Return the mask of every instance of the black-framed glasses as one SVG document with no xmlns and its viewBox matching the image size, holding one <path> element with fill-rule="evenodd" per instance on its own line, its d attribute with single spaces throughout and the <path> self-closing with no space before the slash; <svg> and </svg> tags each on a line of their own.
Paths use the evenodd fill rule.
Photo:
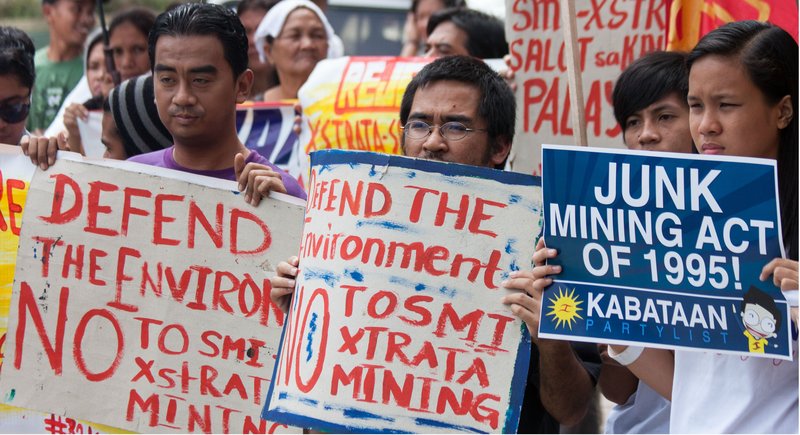
<svg viewBox="0 0 800 435">
<path fill-rule="evenodd" d="M 28 115 L 30 108 L 30 102 L 11 103 L 3 102 L 0 106 L 0 119 L 9 124 L 14 124 L 25 120 Z"/>
<path fill-rule="evenodd" d="M 488 131 L 485 129 L 475 129 L 466 127 L 463 123 L 453 121 L 445 123 L 441 125 L 431 125 L 423 121 L 411 121 L 401 128 L 409 139 L 426 139 L 432 132 L 434 128 L 438 128 L 441 136 L 447 140 L 456 141 L 463 139 L 468 133 L 476 131 Z"/>
</svg>

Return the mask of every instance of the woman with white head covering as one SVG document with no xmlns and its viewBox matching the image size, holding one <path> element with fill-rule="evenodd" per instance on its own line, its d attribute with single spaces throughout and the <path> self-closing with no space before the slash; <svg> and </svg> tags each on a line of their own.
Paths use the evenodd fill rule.
<svg viewBox="0 0 800 435">
<path fill-rule="evenodd" d="M 340 57 L 343 53 L 343 47 L 340 39 L 335 34 L 323 12 L 313 3 L 307 0 L 283 0 L 272 7 L 261 22 L 255 34 L 255 42 L 261 58 L 270 62 L 276 69 L 280 83 L 264 92 L 264 101 L 277 101 L 287 99 L 296 99 L 298 90 L 305 82 L 318 62 L 322 59 Z"/>
<path fill-rule="evenodd" d="M 84 154 L 85 150 L 83 145 L 84 141 L 100 143 L 99 135 L 86 138 L 82 138 L 78 125 L 78 119 L 88 122 L 89 110 L 101 108 L 103 96 L 111 90 L 110 79 L 106 73 L 104 48 L 101 28 L 96 28 L 88 35 L 84 49 L 84 74 L 76 86 L 65 99 L 55 118 L 43 135 L 54 138 L 60 131 L 66 131 L 70 150 Z"/>
</svg>

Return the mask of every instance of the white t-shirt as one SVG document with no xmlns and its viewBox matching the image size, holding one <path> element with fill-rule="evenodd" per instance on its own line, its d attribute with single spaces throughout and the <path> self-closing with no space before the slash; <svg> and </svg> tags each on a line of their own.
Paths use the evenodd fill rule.
<svg viewBox="0 0 800 435">
<path fill-rule="evenodd" d="M 614 406 L 608 416 L 605 426 L 605 434 L 628 434 L 632 433 L 647 434 L 665 434 L 670 432 L 670 402 L 643 382 L 639 381 L 638 387 L 625 404 Z"/>
<path fill-rule="evenodd" d="M 798 359 L 797 336 L 793 333 L 792 352 L 793 361 L 765 358 L 675 350 L 675 375 L 673 379 L 671 429 L 672 433 L 798 433 Z"/>
</svg>

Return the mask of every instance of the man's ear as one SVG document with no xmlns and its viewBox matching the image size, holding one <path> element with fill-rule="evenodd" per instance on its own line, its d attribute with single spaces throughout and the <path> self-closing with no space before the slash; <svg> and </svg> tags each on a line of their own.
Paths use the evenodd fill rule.
<svg viewBox="0 0 800 435">
<path fill-rule="evenodd" d="M 787 127 L 790 123 L 793 117 L 793 107 L 791 97 L 790 95 L 785 95 L 777 105 L 778 114 L 778 118 L 777 123 L 779 129 L 783 129 Z"/>
<path fill-rule="evenodd" d="M 45 20 L 49 25 L 50 23 L 51 17 L 53 13 L 54 9 L 54 4 L 48 3 L 47 2 L 42 4 L 42 14 Z"/>
<path fill-rule="evenodd" d="M 254 78 L 254 74 L 252 70 L 248 68 L 241 74 L 237 80 L 236 87 L 236 102 L 239 104 L 243 103 L 249 98 L 250 94 L 253 84 Z"/>
<path fill-rule="evenodd" d="M 492 149 L 490 159 L 492 166 L 496 167 L 504 164 L 511 150 L 512 142 L 507 137 L 503 136 L 498 136 Z"/>
</svg>

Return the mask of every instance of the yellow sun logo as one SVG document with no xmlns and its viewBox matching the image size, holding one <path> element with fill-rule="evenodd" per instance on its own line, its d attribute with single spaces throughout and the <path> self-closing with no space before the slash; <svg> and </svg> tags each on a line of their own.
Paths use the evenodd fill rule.
<svg viewBox="0 0 800 435">
<path fill-rule="evenodd" d="M 577 300 L 574 289 L 568 293 L 565 289 L 559 288 L 558 294 L 548 300 L 553 304 L 547 307 L 551 310 L 546 315 L 551 316 L 551 320 L 556 322 L 555 328 L 559 328 L 563 325 L 567 325 L 571 331 L 573 325 L 577 320 L 583 318 L 577 313 L 583 310 L 580 306 L 583 301 Z"/>
</svg>

